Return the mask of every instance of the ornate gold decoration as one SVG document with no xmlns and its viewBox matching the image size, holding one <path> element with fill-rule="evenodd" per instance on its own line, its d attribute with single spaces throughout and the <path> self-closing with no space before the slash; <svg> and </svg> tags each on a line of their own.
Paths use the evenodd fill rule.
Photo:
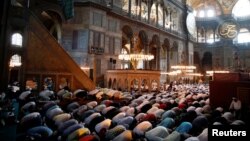
<svg viewBox="0 0 250 141">
<path fill-rule="evenodd" d="M 231 21 L 227 21 L 223 22 L 223 23 L 219 25 L 218 31 L 220 36 L 227 39 L 232 39 L 236 37 L 238 33 L 238 27 L 236 23 L 237 22 Z"/>
<path fill-rule="evenodd" d="M 140 46 L 141 42 L 137 34 L 135 34 L 135 35 L 132 39 L 133 44 L 131 45 L 134 47 L 130 48 L 131 53 L 127 54 L 123 54 L 123 53 L 118 56 L 118 59 L 121 60 L 130 61 L 132 65 L 132 67 L 135 71 L 137 68 L 138 62 L 141 61 L 149 61 L 154 59 L 154 55 L 150 54 L 144 53 L 144 51 Z"/>
<path fill-rule="evenodd" d="M 121 60 L 130 61 L 133 67 L 133 69 L 136 69 L 138 64 L 138 61 L 149 61 L 153 59 L 154 59 L 154 55 L 150 54 L 144 54 L 143 51 L 141 53 L 129 54 L 121 54 L 117 57 Z"/>
<path fill-rule="evenodd" d="M 218 0 L 218 1 L 221 5 L 223 8 L 224 9 L 232 9 L 235 4 L 238 0 Z"/>
</svg>

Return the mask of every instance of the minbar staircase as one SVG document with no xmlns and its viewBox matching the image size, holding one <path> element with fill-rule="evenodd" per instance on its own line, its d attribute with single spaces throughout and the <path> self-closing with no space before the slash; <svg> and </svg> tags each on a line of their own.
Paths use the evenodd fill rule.
<svg viewBox="0 0 250 141">
<path fill-rule="evenodd" d="M 53 79 L 54 86 L 54 90 L 59 90 L 59 86 L 62 79 L 66 79 L 72 91 L 73 90 L 80 89 L 91 90 L 95 89 L 95 85 L 91 79 L 84 73 L 78 65 L 66 51 L 62 47 L 57 41 L 49 32 L 36 16 L 31 14 L 29 19 L 28 32 L 27 47 L 25 50 L 25 55 L 24 59 L 25 65 L 25 79 L 30 80 L 35 78 L 38 82 L 38 88 L 41 89 L 43 88 L 43 82 L 46 77 L 49 77 Z"/>
</svg>

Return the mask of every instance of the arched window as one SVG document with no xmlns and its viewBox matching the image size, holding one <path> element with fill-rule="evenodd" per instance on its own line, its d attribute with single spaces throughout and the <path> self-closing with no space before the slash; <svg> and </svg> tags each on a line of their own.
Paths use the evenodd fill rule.
<svg viewBox="0 0 250 141">
<path fill-rule="evenodd" d="M 14 33 L 11 37 L 11 45 L 16 45 L 14 46 L 22 47 L 23 38 L 21 34 L 19 33 Z"/>
<path fill-rule="evenodd" d="M 201 27 L 198 31 L 198 42 L 203 43 L 205 42 L 205 31 L 204 27 Z"/>
<path fill-rule="evenodd" d="M 150 22 L 151 24 L 155 24 L 157 22 L 156 20 L 157 14 L 156 13 L 157 7 L 156 9 L 156 4 L 154 3 L 151 8 L 150 17 Z"/>
<path fill-rule="evenodd" d="M 161 5 L 158 5 L 158 25 L 163 26 L 163 11 L 164 13 L 163 8 Z"/>
<path fill-rule="evenodd" d="M 210 6 L 202 7 L 199 9 L 198 8 L 196 12 L 196 9 L 193 13 L 194 15 L 199 17 L 202 18 L 206 18 L 206 17 L 210 18 L 215 16 L 217 11 L 216 12 L 216 8 L 212 6 L 208 5 Z"/>
<path fill-rule="evenodd" d="M 21 66 L 22 62 L 21 64 L 21 56 L 16 54 L 12 56 L 10 60 L 9 66 L 12 67 L 17 67 Z"/>
<path fill-rule="evenodd" d="M 215 13 L 213 9 L 209 9 L 208 11 L 207 9 L 207 17 L 214 17 Z"/>
<path fill-rule="evenodd" d="M 205 13 L 204 10 L 200 10 L 199 13 L 199 17 L 205 17 Z"/>
<path fill-rule="evenodd" d="M 214 43 L 214 39 L 213 34 L 211 34 L 208 36 L 207 43 L 211 44 Z"/>
<path fill-rule="evenodd" d="M 237 42 L 240 43 L 245 43 L 250 42 L 250 32 L 247 30 L 249 29 L 243 28 L 242 29 L 241 28 L 237 37 Z"/>
<path fill-rule="evenodd" d="M 139 3 L 137 0 L 131 0 L 131 14 L 135 16 L 138 16 L 140 12 L 140 8 Z"/>
<path fill-rule="evenodd" d="M 127 0 L 123 0 L 122 3 L 122 7 L 123 11 L 127 12 L 128 14 L 129 10 L 129 1 Z"/>
<path fill-rule="evenodd" d="M 237 17 L 239 17 L 250 16 L 250 4 L 249 0 L 239 0 L 235 5 L 232 11 L 232 14 Z"/>
<path fill-rule="evenodd" d="M 148 18 L 148 7 L 146 3 L 145 2 L 141 2 L 141 18 L 145 20 L 149 19 Z"/>
</svg>

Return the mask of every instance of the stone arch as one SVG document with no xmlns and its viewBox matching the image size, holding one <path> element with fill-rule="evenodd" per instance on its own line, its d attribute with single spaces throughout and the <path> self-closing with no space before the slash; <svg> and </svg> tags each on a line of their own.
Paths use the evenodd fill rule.
<svg viewBox="0 0 250 141">
<path fill-rule="evenodd" d="M 140 30 L 138 34 L 136 33 L 134 33 L 132 42 L 133 44 L 132 43 L 133 47 L 133 52 L 138 53 L 139 53 L 143 50 L 146 51 L 148 50 L 147 45 L 148 41 L 148 37 L 145 31 L 144 30 Z"/>
<path fill-rule="evenodd" d="M 129 86 L 128 79 L 125 79 L 124 82 L 124 89 L 127 91 L 129 91 Z"/>
<path fill-rule="evenodd" d="M 34 8 L 33 9 L 36 14 L 39 15 L 44 11 L 52 11 L 56 13 L 58 13 L 59 17 L 60 15 L 60 20 L 61 18 L 64 22 L 66 20 L 64 14 L 62 10 L 62 7 L 58 4 L 59 5 L 53 4 L 49 4 L 46 2 L 38 1 L 40 2 L 37 2 L 41 4 L 36 4 L 36 7 Z"/>
<path fill-rule="evenodd" d="M 120 90 L 122 89 L 122 84 L 123 86 L 122 81 L 120 78 L 117 82 L 117 89 Z"/>
<path fill-rule="evenodd" d="M 168 38 L 165 38 L 163 44 L 167 51 L 171 50 L 170 49 L 170 42 Z"/>
<path fill-rule="evenodd" d="M 169 62 L 170 58 L 170 43 L 168 38 L 165 38 L 162 45 L 162 49 L 161 51 L 162 53 L 160 54 L 164 56 L 162 57 L 161 58 L 161 64 L 164 64 L 165 67 L 162 68 L 163 70 L 169 72 L 170 70 L 170 60 Z"/>
<path fill-rule="evenodd" d="M 157 11 L 156 7 L 157 3 L 155 2 L 151 5 L 150 12 L 150 20 L 149 18 L 150 24 L 156 24 L 157 20 L 156 22 L 156 15 L 157 17 L 156 11 L 157 13 L 156 9 Z"/>
<path fill-rule="evenodd" d="M 179 14 L 181 13 L 179 13 L 177 8 L 173 7 L 175 8 L 172 8 L 171 15 L 171 20 L 173 21 L 169 21 L 172 23 L 170 28 L 172 28 L 170 29 L 175 31 L 178 30 L 178 22 L 180 21 L 180 17 Z"/>
<path fill-rule="evenodd" d="M 162 47 L 162 50 L 165 51 L 163 52 L 167 54 L 169 52 L 170 48 L 170 43 L 168 38 L 165 38 L 161 47 Z"/>
<path fill-rule="evenodd" d="M 200 72 L 201 70 L 201 59 L 199 53 L 196 51 L 194 51 L 194 64 L 195 64 L 197 68 L 197 72 Z"/>
<path fill-rule="evenodd" d="M 127 25 L 125 25 L 124 27 L 123 25 L 122 32 L 122 48 L 127 48 L 129 54 L 131 52 L 131 48 L 133 45 L 133 39 L 132 41 L 133 37 L 133 31 L 131 27 Z M 130 46 L 127 46 L 128 45 Z"/>
<path fill-rule="evenodd" d="M 216 34 L 214 32 L 214 28 L 210 27 L 208 27 L 206 31 L 205 36 L 206 37 L 205 42 L 209 43 L 213 43 L 214 42 L 214 38 L 216 38 Z"/>
<path fill-rule="evenodd" d="M 198 42 L 205 42 L 205 39 L 206 31 L 204 26 L 200 26 L 202 27 L 199 27 L 198 32 L 198 36 L 197 39 L 198 37 Z"/>
<path fill-rule="evenodd" d="M 154 59 L 150 61 L 149 65 L 150 69 L 156 70 L 159 69 L 160 65 L 159 67 L 160 63 L 160 53 L 159 55 L 160 49 L 160 40 L 158 35 L 153 35 L 152 40 L 151 40 L 149 48 L 150 48 L 149 51 L 150 53 L 154 55 L 155 58 Z"/>
<path fill-rule="evenodd" d="M 162 59 L 166 59 L 167 51 L 167 50 L 164 44 L 162 44 L 160 50 L 160 58 Z"/>
<path fill-rule="evenodd" d="M 123 25 L 122 31 L 127 38 L 132 38 L 133 36 L 133 31 L 131 27 L 127 25 L 125 25 L 124 27 Z"/>
<path fill-rule="evenodd" d="M 112 80 L 113 79 L 109 78 L 108 83 L 108 88 L 111 88 L 112 86 Z"/>
<path fill-rule="evenodd" d="M 62 33 L 61 28 L 62 20 L 63 20 L 59 13 L 55 12 L 57 11 L 51 10 L 45 10 L 47 11 L 43 10 L 45 11 L 41 11 L 40 16 L 40 18 L 43 23 L 43 24 L 47 29 L 50 33 L 52 35 L 60 42 L 61 41 Z"/>
<path fill-rule="evenodd" d="M 132 47 L 134 46 L 133 37 L 133 33 L 134 35 L 132 28 L 130 26 L 126 25 L 125 24 L 122 28 L 122 44 L 121 51 L 122 53 L 123 49 L 127 51 L 125 52 L 128 53 L 128 54 L 132 52 Z M 121 64 L 122 66 L 120 67 L 125 68 L 125 66 L 130 66 L 130 62 L 128 61 L 122 61 Z"/>
<path fill-rule="evenodd" d="M 128 54 L 130 52 L 130 48 L 126 46 L 127 42 L 127 39 L 123 36 L 122 37 L 122 48 L 126 50 Z"/>
<path fill-rule="evenodd" d="M 203 71 L 208 70 L 212 70 L 212 53 L 210 52 L 205 52 L 203 55 L 202 61 L 202 65 Z"/>
<path fill-rule="evenodd" d="M 145 47 L 148 42 L 148 37 L 145 31 L 144 30 L 140 30 L 142 31 L 139 31 L 139 37 L 143 46 L 144 46 L 143 49 L 145 49 Z"/>
<path fill-rule="evenodd" d="M 174 51 L 178 51 L 178 42 L 176 41 L 173 42 L 172 50 Z"/>
<path fill-rule="evenodd" d="M 174 41 L 171 48 L 170 47 L 171 52 L 178 52 L 178 42 L 176 41 Z M 173 57 L 173 56 L 172 55 L 172 57 Z"/>
<path fill-rule="evenodd" d="M 113 81 L 112 85 L 112 89 L 117 89 L 117 82 L 116 77 Z"/>
<path fill-rule="evenodd" d="M 170 46 L 170 56 L 169 54 L 171 62 L 174 64 L 178 64 L 179 59 L 177 58 L 179 57 L 178 52 L 178 42 L 177 41 L 173 41 L 172 46 L 171 48 Z"/>
</svg>

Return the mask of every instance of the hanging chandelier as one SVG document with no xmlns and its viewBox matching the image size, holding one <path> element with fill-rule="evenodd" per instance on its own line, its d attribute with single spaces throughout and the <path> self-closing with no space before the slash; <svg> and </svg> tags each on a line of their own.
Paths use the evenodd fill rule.
<svg viewBox="0 0 250 141">
<path fill-rule="evenodd" d="M 174 66 L 171 66 L 171 69 L 184 70 L 195 70 L 196 68 L 196 66 L 188 65 L 187 66 L 183 65 L 178 65 Z"/>
<path fill-rule="evenodd" d="M 118 57 L 119 60 L 130 61 L 134 70 L 136 70 L 138 65 L 138 62 L 141 61 L 150 61 L 154 59 L 154 55 L 150 54 L 144 54 L 144 51 L 143 50 L 139 53 L 124 54 L 120 54 Z"/>
<path fill-rule="evenodd" d="M 199 76 L 202 74 L 196 73 L 193 72 L 196 70 L 196 66 L 188 65 L 173 65 L 175 66 L 171 66 L 171 70 L 172 69 L 174 70 L 171 72 L 166 73 L 169 75 L 180 75 L 178 74 L 189 76 Z"/>
<path fill-rule="evenodd" d="M 144 54 L 142 51 L 141 53 L 135 54 L 131 53 L 133 54 L 121 54 L 117 57 L 121 60 L 130 61 L 135 61 L 133 60 L 138 61 L 149 61 L 154 59 L 154 55 L 150 54 Z"/>
</svg>

